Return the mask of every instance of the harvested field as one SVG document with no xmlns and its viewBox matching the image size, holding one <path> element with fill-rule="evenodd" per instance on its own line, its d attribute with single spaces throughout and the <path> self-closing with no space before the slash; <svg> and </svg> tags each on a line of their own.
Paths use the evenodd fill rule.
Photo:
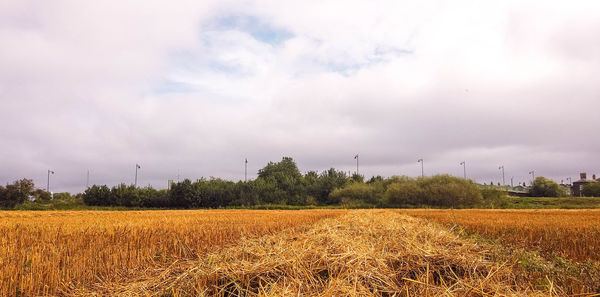
<svg viewBox="0 0 600 297">
<path fill-rule="evenodd" d="M 196 210 L 191 211 L 172 210 L 168 211 L 63 211 L 41 212 L 0 212 L 0 296 L 39 296 L 66 295 L 74 288 L 81 288 L 97 282 L 118 282 L 141 275 L 153 275 L 156 269 L 167 266 L 181 259 L 196 259 L 209 252 L 213 252 L 227 244 L 234 243 L 242 238 L 254 238 L 289 228 L 299 228 L 325 218 L 335 216 L 345 212 L 340 210 L 278 211 L 227 210 L 221 211 Z"/>
<path fill-rule="evenodd" d="M 488 250 L 430 222 L 389 211 L 354 211 L 345 215 L 324 220 L 303 232 L 289 230 L 256 239 L 244 240 L 231 247 L 196 260 L 182 261 L 164 270 L 158 278 L 138 278 L 127 284 L 119 283 L 103 283 L 88 291 L 76 292 L 82 296 L 96 295 L 129 296 L 491 296 L 546 296 L 561 293 L 558 289 L 549 285 L 541 291 L 536 291 L 509 265 L 489 260 Z"/>
<path fill-rule="evenodd" d="M 579 261 L 586 261 L 591 260 L 600 261 L 600 210 L 437 210 L 416 209 L 412 210 L 402 210 L 398 212 L 414 216 L 434 220 L 448 226 L 458 226 L 487 238 L 497 239 L 502 243 L 530 250 L 539 251 L 542 255 L 549 256 L 557 255 L 561 257 Z"/>
<path fill-rule="evenodd" d="M 401 214 L 405 210 L 325 210 L 293 211 L 196 210 L 192 211 L 145 211 L 113 212 L 85 211 L 51 212 L 0 212 L 0 296 L 491 296 L 565 296 L 577 293 L 585 294 L 600 291 L 600 286 L 593 273 L 574 283 L 542 271 L 528 271 L 514 255 L 499 256 L 497 246 L 474 241 L 436 222 Z M 414 216 L 424 216 L 438 212 L 424 210 Z M 574 271 L 569 280 L 579 277 L 582 272 Z"/>
</svg>

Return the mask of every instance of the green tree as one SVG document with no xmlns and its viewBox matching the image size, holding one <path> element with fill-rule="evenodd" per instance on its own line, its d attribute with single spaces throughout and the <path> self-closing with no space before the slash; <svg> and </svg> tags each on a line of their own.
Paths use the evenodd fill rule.
<svg viewBox="0 0 600 297">
<path fill-rule="evenodd" d="M 263 168 L 259 170 L 257 180 L 263 180 L 266 182 L 260 186 L 268 188 L 274 188 L 274 193 L 264 198 L 273 202 L 266 202 L 269 203 L 275 203 L 304 204 L 305 192 L 302 182 L 302 176 L 295 162 L 289 157 L 283 157 L 280 162 L 270 162 Z"/>
<path fill-rule="evenodd" d="M 567 195 L 566 191 L 562 188 L 561 188 L 559 184 L 549 179 L 540 176 L 535 179 L 532 184 L 529 191 L 529 195 L 533 197 L 562 197 Z"/>
<path fill-rule="evenodd" d="M 114 205 L 114 200 L 112 197 L 110 189 L 105 185 L 100 186 L 94 185 L 87 189 L 83 194 L 83 200 L 86 205 L 95 206 L 105 206 Z"/>
<path fill-rule="evenodd" d="M 52 195 L 48 192 L 44 190 L 40 189 L 36 189 L 33 193 L 33 195 L 36 203 L 37 202 L 42 202 L 40 203 L 48 202 L 52 199 Z"/>
<path fill-rule="evenodd" d="M 15 181 L 11 184 L 7 185 L 2 191 L 4 194 L 0 196 L 0 207 L 5 207 L 12 208 L 19 204 L 25 202 L 33 194 L 34 188 L 34 184 L 32 180 L 23 178 L 23 179 Z"/>
<path fill-rule="evenodd" d="M 592 182 L 594 183 L 589 183 L 584 186 L 582 192 L 583 195 L 590 197 L 600 197 L 600 182 Z"/>
</svg>

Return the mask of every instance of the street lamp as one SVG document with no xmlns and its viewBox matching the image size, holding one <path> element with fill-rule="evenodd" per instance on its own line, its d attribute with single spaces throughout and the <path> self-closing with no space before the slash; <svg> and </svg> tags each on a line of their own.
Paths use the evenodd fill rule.
<svg viewBox="0 0 600 297">
<path fill-rule="evenodd" d="M 424 176 L 424 166 L 423 164 L 424 162 L 422 158 L 420 159 L 418 159 L 418 163 L 421 163 L 422 175 L 423 178 Z"/>
<path fill-rule="evenodd" d="M 355 160 L 356 158 L 356 168 L 357 166 L 356 173 L 358 176 L 359 172 L 359 154 L 356 154 L 354 157 Z"/>
<path fill-rule="evenodd" d="M 245 182 L 247 182 L 247 169 L 248 161 L 246 157 L 245 162 Z"/>
<path fill-rule="evenodd" d="M 137 187 L 137 183 L 138 169 L 141 169 L 141 166 L 137 164 L 136 165 L 135 176 L 135 180 L 134 185 L 136 189 Z"/>
<path fill-rule="evenodd" d="M 533 170 L 528 173 L 531 175 L 532 175 L 532 180 L 535 180 L 535 170 Z"/>
<path fill-rule="evenodd" d="M 48 170 L 47 173 L 48 173 L 47 178 L 47 192 L 51 192 L 49 190 L 50 174 L 54 174 L 54 171 L 50 170 Z"/>
<path fill-rule="evenodd" d="M 502 171 L 502 176 L 503 184 L 502 184 L 504 187 L 505 183 L 505 176 L 504 167 L 503 165 L 499 167 L 500 168 L 498 169 Z"/>
<path fill-rule="evenodd" d="M 463 165 L 464 177 L 464 179 L 468 178 L 466 176 L 466 161 L 463 161 L 459 164 L 462 165 Z"/>
</svg>

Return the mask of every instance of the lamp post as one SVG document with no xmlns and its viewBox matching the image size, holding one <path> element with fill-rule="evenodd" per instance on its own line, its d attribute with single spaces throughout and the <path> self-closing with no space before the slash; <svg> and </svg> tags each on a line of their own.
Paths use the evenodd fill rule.
<svg viewBox="0 0 600 297">
<path fill-rule="evenodd" d="M 502 184 L 504 187 L 505 183 L 505 177 L 504 166 L 502 165 L 503 166 L 499 166 L 499 170 L 503 171 L 502 172 L 502 180 L 503 182 Z"/>
<path fill-rule="evenodd" d="M 420 159 L 418 159 L 418 163 L 421 163 L 422 175 L 423 178 L 424 176 L 424 166 L 423 164 L 424 162 L 422 158 Z"/>
<path fill-rule="evenodd" d="M 355 160 L 356 158 L 356 175 L 360 174 L 359 173 L 359 154 L 356 154 L 354 157 Z"/>
<path fill-rule="evenodd" d="M 137 183 L 138 169 L 141 169 L 141 166 L 137 164 L 136 165 L 135 176 L 135 180 L 134 185 L 136 189 L 137 187 Z"/>
<path fill-rule="evenodd" d="M 531 175 L 532 175 L 532 181 L 535 180 L 535 170 L 533 170 L 528 173 Z"/>
<path fill-rule="evenodd" d="M 54 174 L 54 171 L 50 170 L 48 170 L 47 173 L 48 173 L 47 176 L 47 192 L 51 192 L 49 190 L 50 174 Z"/>
<path fill-rule="evenodd" d="M 468 178 L 466 176 L 466 161 L 462 161 L 462 162 L 459 164 L 464 166 L 463 167 L 464 179 Z"/>
<path fill-rule="evenodd" d="M 243 181 L 247 182 L 247 169 L 248 161 L 246 157 L 245 162 L 245 180 Z"/>
</svg>

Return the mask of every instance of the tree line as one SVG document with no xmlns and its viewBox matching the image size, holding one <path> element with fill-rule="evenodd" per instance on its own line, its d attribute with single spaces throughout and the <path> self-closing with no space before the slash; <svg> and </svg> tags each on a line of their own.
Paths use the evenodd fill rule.
<svg viewBox="0 0 600 297">
<path fill-rule="evenodd" d="M 365 181 L 363 175 L 349 175 L 333 168 L 319 173 L 312 170 L 302 175 L 292 158 L 285 157 L 279 162 L 271 162 L 259 171 L 256 179 L 245 182 L 236 182 L 215 178 L 192 181 L 188 179 L 173 184 L 169 190 L 157 190 L 150 187 L 140 188 L 123 184 L 112 187 L 95 185 L 86 190 L 82 197 L 87 205 L 108 206 L 160 207 L 175 208 L 212 208 L 236 206 L 241 207 L 270 204 L 283 205 L 306 206 L 312 205 L 316 206 L 339 205 L 358 207 L 417 207 L 421 206 L 452 207 L 472 207 L 492 202 L 502 195 L 490 194 L 472 181 L 446 175 L 419 178 L 399 177 L 384 178 L 377 176 Z"/>
<path fill-rule="evenodd" d="M 477 185 L 473 181 L 447 175 L 413 178 L 402 176 L 384 178 L 377 176 L 365 181 L 364 177 L 356 174 L 351 175 L 333 168 L 319 173 L 314 171 L 301 174 L 293 158 L 285 157 L 280 161 L 268 163 L 265 167 L 259 170 L 257 178 L 246 182 L 234 182 L 218 178 L 202 179 L 192 181 L 188 179 L 175 183 L 168 189 L 159 190 L 151 187 L 141 188 L 124 184 L 111 187 L 104 185 L 94 185 L 79 195 L 87 206 L 113 206 L 159 208 L 196 208 L 249 207 L 267 204 L 301 206 L 318 206 L 341 205 L 351 207 L 420 207 L 424 206 L 443 207 L 502 207 L 507 193 L 503 188 Z M 31 179 L 22 179 L 0 187 L 0 208 L 10 208 L 29 200 L 42 202 L 72 197 L 67 193 L 56 193 L 53 198 L 46 190 L 36 189 Z M 530 196 L 556 197 L 568 195 L 565 189 L 549 179 L 538 177 L 531 185 Z M 584 194 L 591 196 L 600 196 L 600 183 L 594 183 L 584 187 Z"/>
</svg>

